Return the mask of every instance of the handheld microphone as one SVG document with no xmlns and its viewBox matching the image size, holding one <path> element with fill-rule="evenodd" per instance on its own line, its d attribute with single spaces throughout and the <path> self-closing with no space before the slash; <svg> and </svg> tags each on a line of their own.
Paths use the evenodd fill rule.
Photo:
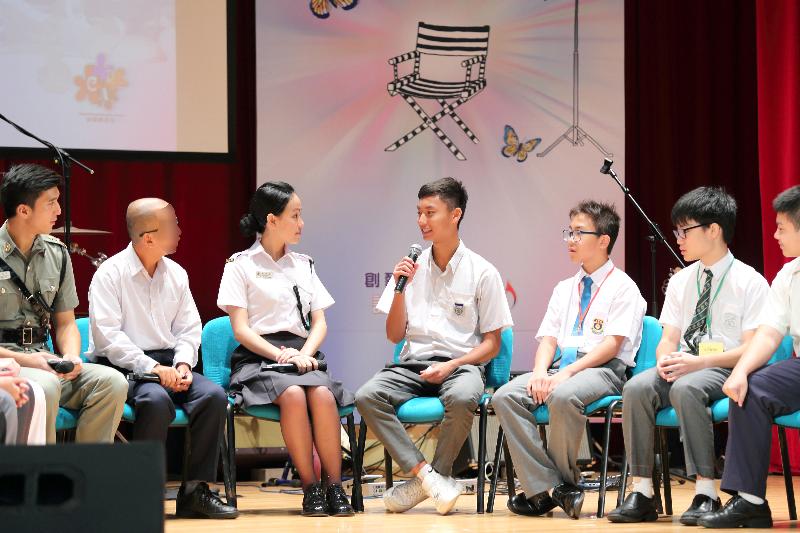
<svg viewBox="0 0 800 533">
<path fill-rule="evenodd" d="M 62 374 L 67 374 L 73 370 L 75 366 L 73 362 L 67 360 L 57 359 L 52 359 L 47 361 L 48 365 L 57 373 Z"/>
<path fill-rule="evenodd" d="M 160 379 L 158 375 L 154 373 L 142 373 L 132 372 L 127 374 L 127 380 L 134 382 L 139 382 L 160 383 Z"/>
<path fill-rule="evenodd" d="M 262 366 L 263 371 L 272 371 L 280 373 L 290 373 L 298 371 L 298 367 L 293 363 L 274 363 Z M 318 366 L 317 370 L 323 371 L 327 371 L 327 365 L 326 361 L 322 360 L 318 362 Z"/>
<path fill-rule="evenodd" d="M 612 172 L 611 168 L 613 164 L 613 160 L 610 159 L 605 157 L 603 165 L 600 170 L 600 172 L 604 174 L 608 174 Z"/>
<path fill-rule="evenodd" d="M 412 244 L 409 250 L 408 257 L 412 259 L 412 262 L 416 263 L 417 260 L 422 251 L 421 245 L 417 244 Z M 395 293 L 401 293 L 403 292 L 408 279 L 408 276 L 399 276 L 395 289 Z"/>
</svg>

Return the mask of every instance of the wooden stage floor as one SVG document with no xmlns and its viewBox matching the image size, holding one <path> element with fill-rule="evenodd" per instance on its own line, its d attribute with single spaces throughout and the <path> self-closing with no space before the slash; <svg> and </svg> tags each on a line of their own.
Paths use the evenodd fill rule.
<svg viewBox="0 0 800 533">
<path fill-rule="evenodd" d="M 506 495 L 498 495 L 494 514 L 479 515 L 475 512 L 475 495 L 463 495 L 459 500 L 454 512 L 447 516 L 438 516 L 430 500 L 403 514 L 393 514 L 385 512 L 381 499 L 365 499 L 366 512 L 347 518 L 306 518 L 299 515 L 302 496 L 277 492 L 262 492 L 256 483 L 239 484 L 239 497 L 240 518 L 233 520 L 179 520 L 174 517 L 175 501 L 166 502 L 165 528 L 168 533 L 233 532 L 272 532 L 301 531 L 385 533 L 415 533 L 432 532 L 441 533 L 467 531 L 471 532 L 550 531 L 643 531 L 663 532 L 696 530 L 678 523 L 679 514 L 688 507 L 694 494 L 693 483 L 672 484 L 674 517 L 663 516 L 656 522 L 644 524 L 612 524 L 605 519 L 596 517 L 597 493 L 587 493 L 580 520 L 570 520 L 560 511 L 544 517 L 524 517 L 515 515 L 506 510 Z M 782 476 L 769 476 L 767 496 L 771 506 L 775 528 L 798 528 L 797 523 L 790 522 Z M 615 506 L 617 492 L 611 492 L 607 501 L 607 512 Z M 800 478 L 795 477 L 795 491 L 800 490 Z M 723 504 L 728 496 L 723 494 Z"/>
</svg>

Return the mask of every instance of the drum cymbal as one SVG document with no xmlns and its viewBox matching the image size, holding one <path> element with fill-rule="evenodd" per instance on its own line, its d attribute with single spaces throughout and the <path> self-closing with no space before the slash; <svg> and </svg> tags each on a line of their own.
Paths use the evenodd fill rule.
<svg viewBox="0 0 800 533">
<path fill-rule="evenodd" d="M 93 235 L 110 234 L 111 232 L 103 230 L 87 229 L 79 228 L 73 225 L 70 229 L 70 235 Z M 65 227 L 63 226 L 61 227 L 55 228 L 50 232 L 53 234 L 65 234 Z"/>
</svg>

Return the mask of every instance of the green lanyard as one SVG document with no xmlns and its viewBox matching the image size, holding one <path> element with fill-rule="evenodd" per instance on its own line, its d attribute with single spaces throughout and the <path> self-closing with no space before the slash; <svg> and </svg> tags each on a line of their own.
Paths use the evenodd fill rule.
<svg viewBox="0 0 800 533">
<path fill-rule="evenodd" d="M 708 311 L 706 319 L 706 326 L 705 330 L 710 336 L 711 324 L 711 308 L 719 295 L 724 282 L 735 261 L 734 257 L 722 276 L 715 292 L 709 303 Z M 697 294 L 699 299 L 701 295 L 700 281 L 701 269 L 698 268 L 696 280 Z"/>
</svg>

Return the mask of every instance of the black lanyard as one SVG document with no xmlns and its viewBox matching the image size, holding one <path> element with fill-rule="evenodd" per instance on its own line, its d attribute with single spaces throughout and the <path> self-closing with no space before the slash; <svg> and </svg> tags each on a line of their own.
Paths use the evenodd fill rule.
<svg viewBox="0 0 800 533">
<path fill-rule="evenodd" d="M 311 328 L 311 316 L 310 312 L 306 315 L 304 315 L 302 307 L 302 303 L 300 298 L 299 287 L 295 282 L 293 289 L 296 299 L 296 303 L 304 329 L 308 332 Z M 314 264 L 313 259 L 309 258 L 309 264 L 311 272 L 313 279 L 313 268 Z"/>
</svg>

